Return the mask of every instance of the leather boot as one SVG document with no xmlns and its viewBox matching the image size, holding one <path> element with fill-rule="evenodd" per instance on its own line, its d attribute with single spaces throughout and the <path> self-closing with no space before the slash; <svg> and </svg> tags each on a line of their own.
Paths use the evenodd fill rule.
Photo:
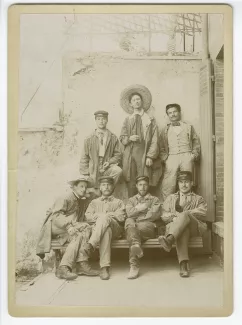
<svg viewBox="0 0 242 325">
<path fill-rule="evenodd" d="M 129 273 L 127 277 L 129 279 L 134 279 L 138 278 L 139 274 L 139 267 L 135 265 L 130 265 L 130 269 Z"/>
<path fill-rule="evenodd" d="M 159 235 L 158 240 L 161 246 L 166 252 L 170 252 L 172 248 L 172 244 L 173 244 L 175 240 L 173 236 L 171 235 L 167 236 L 160 236 Z"/>
<path fill-rule="evenodd" d="M 56 276 L 61 279 L 72 280 L 76 279 L 77 278 L 77 274 L 71 272 L 69 268 L 70 267 L 65 266 L 61 266 L 57 269 L 56 274 Z"/>
<path fill-rule="evenodd" d="M 135 244 L 131 246 L 130 249 L 130 255 L 131 257 L 135 257 L 137 256 L 139 258 L 143 257 L 143 251 L 140 245 L 139 244 Z"/>
<path fill-rule="evenodd" d="M 110 278 L 109 267 L 105 267 L 101 268 L 100 274 L 100 278 L 103 280 L 108 280 Z"/>
<path fill-rule="evenodd" d="M 80 275 L 94 276 L 98 276 L 99 274 L 100 273 L 96 270 L 92 269 L 88 261 L 81 261 L 83 262 L 78 262 L 77 265 L 77 274 Z"/>
<path fill-rule="evenodd" d="M 188 261 L 181 261 L 180 266 L 180 276 L 183 277 L 189 277 L 190 273 L 189 275 L 189 265 Z"/>
</svg>

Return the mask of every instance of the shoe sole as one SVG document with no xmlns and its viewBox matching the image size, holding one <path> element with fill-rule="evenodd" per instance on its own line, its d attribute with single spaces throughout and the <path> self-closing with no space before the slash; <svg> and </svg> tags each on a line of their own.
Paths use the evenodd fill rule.
<svg viewBox="0 0 242 325">
<path fill-rule="evenodd" d="M 181 274 L 180 272 L 180 277 L 185 278 L 187 278 L 191 275 L 187 274 Z"/>
<path fill-rule="evenodd" d="M 56 275 L 57 278 L 67 280 L 67 281 L 71 280 L 75 280 L 78 276 L 77 275 L 74 277 L 75 276 L 68 278 L 62 276 L 58 276 Z"/>
<path fill-rule="evenodd" d="M 158 241 L 161 246 L 166 252 L 170 252 L 172 248 L 173 247 L 168 247 L 167 243 L 166 242 L 165 237 L 162 236 L 158 238 Z"/>
<path fill-rule="evenodd" d="M 91 274 L 86 272 L 78 272 L 77 275 L 79 276 L 83 275 L 90 276 L 99 276 L 99 273 L 95 274 Z"/>
<path fill-rule="evenodd" d="M 139 247 L 131 246 L 130 250 L 132 257 L 136 257 L 137 256 L 139 258 L 143 257 L 143 252 L 141 248 L 142 247 Z"/>
</svg>

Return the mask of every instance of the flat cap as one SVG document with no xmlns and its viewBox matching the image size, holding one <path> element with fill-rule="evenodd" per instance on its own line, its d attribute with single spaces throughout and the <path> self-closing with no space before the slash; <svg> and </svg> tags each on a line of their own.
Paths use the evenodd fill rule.
<svg viewBox="0 0 242 325">
<path fill-rule="evenodd" d="M 141 175 L 143 176 L 140 176 L 136 177 L 136 184 L 140 181 L 144 180 L 149 183 L 149 177 L 147 176 Z"/>
<path fill-rule="evenodd" d="M 180 172 L 179 173 L 177 179 L 178 181 L 183 180 L 188 180 L 192 181 L 192 173 L 189 171 L 182 171 Z"/>
<path fill-rule="evenodd" d="M 103 176 L 99 178 L 99 183 L 102 184 L 100 183 L 105 183 L 114 184 L 114 180 L 113 177 L 109 176 Z"/>
<path fill-rule="evenodd" d="M 101 110 L 99 110 L 95 112 L 94 115 L 97 116 L 97 115 L 106 116 L 107 117 L 109 113 L 107 111 Z"/>
</svg>

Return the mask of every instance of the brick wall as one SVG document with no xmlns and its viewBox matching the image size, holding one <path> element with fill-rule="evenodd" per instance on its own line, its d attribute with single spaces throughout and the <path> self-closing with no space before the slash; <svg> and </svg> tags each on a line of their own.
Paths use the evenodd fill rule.
<svg viewBox="0 0 242 325">
<path fill-rule="evenodd" d="M 214 61 L 215 83 L 215 125 L 216 145 L 215 149 L 216 153 L 216 192 L 217 196 L 216 207 L 216 221 L 222 221 L 224 214 L 224 205 L 223 201 L 224 199 L 223 195 L 224 185 L 224 64 L 223 60 L 218 59 Z"/>
</svg>

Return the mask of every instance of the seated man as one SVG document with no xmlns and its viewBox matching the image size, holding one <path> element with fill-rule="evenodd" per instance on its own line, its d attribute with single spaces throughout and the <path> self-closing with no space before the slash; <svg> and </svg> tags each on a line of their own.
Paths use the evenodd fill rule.
<svg viewBox="0 0 242 325">
<path fill-rule="evenodd" d="M 156 233 L 155 228 L 156 227 L 154 222 L 160 218 L 161 214 L 161 203 L 157 197 L 153 196 L 149 193 L 149 178 L 146 176 L 138 176 L 136 179 L 136 187 L 138 191 L 138 194 L 130 198 L 126 206 L 127 220 L 126 218 L 125 227 L 126 237 L 129 243 L 130 248 L 129 253 L 130 271 L 128 275 L 128 279 L 134 279 L 138 277 L 139 271 L 139 258 L 143 257 L 143 252 L 141 246 L 141 242 L 145 241 L 152 238 L 155 238 Z"/>
<path fill-rule="evenodd" d="M 114 188 L 114 179 L 109 176 L 104 176 L 99 179 L 101 196 L 99 198 L 92 200 L 86 211 L 86 220 L 89 224 L 93 225 L 92 230 L 92 234 L 89 240 L 88 244 L 84 244 L 84 249 L 88 255 L 92 253 L 99 244 L 100 260 L 100 268 L 101 266 L 100 278 L 103 280 L 108 280 L 110 277 L 109 271 L 111 260 L 111 239 L 121 238 L 123 230 L 123 225 L 126 216 L 124 203 L 120 200 L 116 198 L 112 195 Z"/>
<path fill-rule="evenodd" d="M 60 264 L 56 272 L 56 276 L 62 279 L 73 280 L 79 275 L 97 276 L 100 272 L 92 270 L 88 262 L 88 257 L 82 249 L 83 243 L 87 241 L 91 234 L 91 228 L 87 223 L 83 222 L 84 218 L 84 214 L 91 198 L 86 198 L 86 192 L 88 184 L 87 177 L 82 176 L 70 182 L 72 192 L 56 200 L 52 208 L 48 212 L 47 218 L 45 219 L 38 242 L 36 254 L 43 259 L 46 253 L 50 253 L 51 247 L 51 239 L 56 237 L 61 245 L 63 245 L 67 242 L 69 242 Z M 77 274 L 71 272 L 74 263 L 77 263 Z"/>
<path fill-rule="evenodd" d="M 179 172 L 178 179 L 179 192 L 168 196 L 163 205 L 163 212 L 161 218 L 166 224 L 166 236 L 159 236 L 159 241 L 164 250 L 168 252 L 172 249 L 172 244 L 176 242 L 176 247 L 178 258 L 180 265 L 180 277 L 189 277 L 189 268 L 188 245 L 190 236 L 202 236 L 207 227 L 205 221 L 207 210 L 207 205 L 205 201 L 201 196 L 197 195 L 191 191 L 192 187 L 192 173 L 188 171 Z"/>
</svg>

